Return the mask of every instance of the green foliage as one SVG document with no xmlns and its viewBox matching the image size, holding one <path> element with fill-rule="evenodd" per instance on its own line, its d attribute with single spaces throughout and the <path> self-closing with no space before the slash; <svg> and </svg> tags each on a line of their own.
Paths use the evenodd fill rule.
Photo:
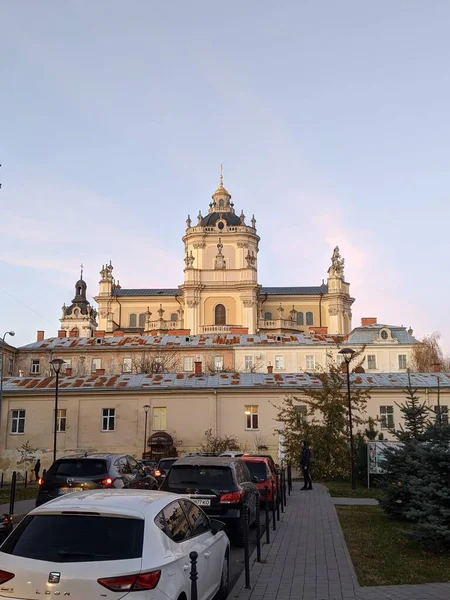
<svg viewBox="0 0 450 600">
<path fill-rule="evenodd" d="M 284 437 L 284 447 L 287 458 L 295 465 L 299 465 L 301 441 L 307 439 L 314 454 L 314 469 L 313 474 L 315 478 L 341 477 L 349 475 L 350 468 L 348 416 L 347 376 L 333 360 L 332 356 L 328 354 L 328 371 L 322 370 L 315 374 L 316 382 L 309 388 L 302 390 L 302 397 L 287 396 L 278 408 L 277 421 L 281 424 L 277 432 Z M 366 423 L 363 416 L 367 401 L 370 396 L 368 391 L 357 386 L 358 377 L 353 375 L 351 385 L 352 416 L 355 429 Z M 355 369 L 358 365 L 360 351 L 354 357 Z M 306 405 L 306 419 L 298 410 Z"/>
<path fill-rule="evenodd" d="M 400 423 L 400 429 L 392 432 L 400 442 L 404 442 L 412 440 L 419 441 L 424 439 L 425 432 L 430 424 L 428 416 L 430 411 L 425 402 L 420 403 L 420 398 L 417 394 L 417 388 L 412 387 L 410 372 L 408 370 L 408 385 L 404 391 L 407 401 L 403 404 L 395 404 L 400 408 L 404 421 L 404 426 Z"/>
</svg>

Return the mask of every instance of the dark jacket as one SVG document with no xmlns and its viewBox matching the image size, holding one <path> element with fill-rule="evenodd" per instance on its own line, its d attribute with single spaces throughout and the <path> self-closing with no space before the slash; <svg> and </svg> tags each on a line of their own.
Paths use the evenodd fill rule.
<svg viewBox="0 0 450 600">
<path fill-rule="evenodd" d="M 300 466 L 309 468 L 311 460 L 312 454 L 310 449 L 308 448 L 303 448 L 302 451 L 300 459 Z"/>
</svg>

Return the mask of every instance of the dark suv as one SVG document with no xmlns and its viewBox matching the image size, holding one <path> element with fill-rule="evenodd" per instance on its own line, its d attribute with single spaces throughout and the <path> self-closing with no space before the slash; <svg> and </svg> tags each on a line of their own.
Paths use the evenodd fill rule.
<svg viewBox="0 0 450 600">
<path fill-rule="evenodd" d="M 90 454 L 92 455 L 72 456 L 65 457 L 55 461 L 43 478 L 39 480 L 39 489 L 36 501 L 36 507 L 57 497 L 67 493 L 103 488 L 136 488 L 156 490 L 158 486 L 156 479 L 145 472 L 135 459 L 130 456 L 121 454 Z"/>
<path fill-rule="evenodd" d="M 240 458 L 191 456 L 177 460 L 171 467 L 160 489 L 175 493 L 186 494 L 195 502 L 212 518 L 222 521 L 227 524 L 229 533 L 240 546 L 243 542 L 243 507 L 246 502 L 249 507 L 249 521 L 250 525 L 254 523 L 256 518 L 256 499 L 259 492 L 247 467 Z"/>
</svg>

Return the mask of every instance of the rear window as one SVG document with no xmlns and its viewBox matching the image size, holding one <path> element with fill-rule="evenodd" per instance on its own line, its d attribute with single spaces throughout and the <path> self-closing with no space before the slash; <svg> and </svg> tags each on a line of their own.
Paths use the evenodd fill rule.
<svg viewBox="0 0 450 600">
<path fill-rule="evenodd" d="M 0 552 L 16 556 L 38 560 L 53 562 L 83 562 L 132 559 L 142 557 L 144 525 L 144 520 L 138 519 L 84 515 L 30 515 L 24 519 L 1 547 Z"/>
<path fill-rule="evenodd" d="M 166 470 L 168 470 L 176 461 L 176 459 L 171 459 L 167 460 L 161 460 L 159 463 L 159 469 Z"/>
<path fill-rule="evenodd" d="M 175 463 L 171 469 L 168 476 L 168 483 L 169 487 L 189 487 L 194 486 L 201 489 L 204 488 L 212 489 L 229 488 L 234 485 L 232 470 L 227 467 L 179 465 L 178 467 Z"/>
<path fill-rule="evenodd" d="M 263 482 L 263 481 L 267 480 L 268 472 L 267 468 L 266 463 L 262 462 L 244 461 L 246 466 L 249 470 L 251 475 L 257 478 L 259 482 Z"/>
<path fill-rule="evenodd" d="M 65 459 L 58 461 L 52 465 L 47 474 L 51 476 L 72 477 L 93 477 L 102 475 L 108 472 L 108 466 L 106 460 L 92 459 Z"/>
</svg>

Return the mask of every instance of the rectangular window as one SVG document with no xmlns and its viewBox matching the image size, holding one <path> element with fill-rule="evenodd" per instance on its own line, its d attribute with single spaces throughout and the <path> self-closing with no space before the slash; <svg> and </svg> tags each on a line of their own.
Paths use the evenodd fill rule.
<svg viewBox="0 0 450 600">
<path fill-rule="evenodd" d="M 130 358 L 124 358 L 123 361 L 123 365 L 122 369 L 123 373 L 131 373 L 132 371 L 132 359 Z"/>
<path fill-rule="evenodd" d="M 244 359 L 244 366 L 246 371 L 251 371 L 251 370 L 253 367 L 253 356 L 245 356 Z"/>
<path fill-rule="evenodd" d="M 116 416 L 114 408 L 103 408 L 102 411 L 102 431 L 106 432 L 115 430 L 115 420 Z"/>
<path fill-rule="evenodd" d="M 436 405 L 435 407 L 434 405 L 434 411 L 436 415 L 436 423 L 442 422 L 440 423 L 447 426 L 449 423 L 449 415 L 448 406 L 446 405 L 441 405 L 440 407 Z M 441 418 L 439 420 L 439 414 Z"/>
<path fill-rule="evenodd" d="M 338 365 L 342 365 L 345 361 L 344 356 L 341 354 L 337 354 L 336 357 L 336 362 Z"/>
<path fill-rule="evenodd" d="M 13 367 L 14 363 L 12 358 L 8 359 L 8 375 L 12 375 L 13 373 Z"/>
<path fill-rule="evenodd" d="M 306 369 L 309 370 L 314 370 L 315 368 L 315 356 L 313 355 L 306 355 Z"/>
<path fill-rule="evenodd" d="M 25 423 L 26 411 L 21 409 L 17 410 L 11 410 L 11 416 L 10 433 L 15 434 L 23 434 L 25 430 Z"/>
<path fill-rule="evenodd" d="M 246 427 L 247 430 L 259 430 L 259 424 L 258 405 L 245 405 Z"/>
<path fill-rule="evenodd" d="M 297 419 L 297 427 L 299 427 L 305 423 L 307 422 L 307 406 L 303 405 L 299 405 L 301 406 L 294 406 L 295 410 Z"/>
<path fill-rule="evenodd" d="M 220 371 L 223 370 L 224 362 L 223 356 L 215 356 L 214 359 L 214 366 L 216 371 Z"/>
<path fill-rule="evenodd" d="M 67 418 L 66 409 L 58 409 L 57 414 L 57 432 L 66 432 L 66 420 Z"/>
<path fill-rule="evenodd" d="M 40 359 L 33 359 L 31 362 L 31 373 L 34 374 L 39 374 L 40 372 Z"/>
<path fill-rule="evenodd" d="M 92 359 L 92 373 L 95 373 L 96 370 L 100 370 L 102 362 L 100 358 L 96 358 Z"/>
<path fill-rule="evenodd" d="M 187 372 L 191 372 L 193 369 L 193 357 L 184 357 L 183 360 L 183 371 Z"/>
<path fill-rule="evenodd" d="M 275 358 L 275 369 L 281 370 L 284 369 L 284 356 L 282 355 L 276 355 Z"/>
<path fill-rule="evenodd" d="M 367 368 L 370 370 L 377 369 L 376 356 L 377 355 L 367 355 Z"/>
<path fill-rule="evenodd" d="M 402 370 L 406 370 L 407 368 L 407 356 L 402 354 L 403 355 L 398 355 L 398 368 Z"/>
<path fill-rule="evenodd" d="M 380 413 L 381 429 L 394 429 L 394 408 L 391 404 L 391 406 L 380 406 Z"/>
<path fill-rule="evenodd" d="M 162 431 L 166 430 L 166 407 L 153 407 L 153 420 L 152 424 L 153 431 Z"/>
</svg>

